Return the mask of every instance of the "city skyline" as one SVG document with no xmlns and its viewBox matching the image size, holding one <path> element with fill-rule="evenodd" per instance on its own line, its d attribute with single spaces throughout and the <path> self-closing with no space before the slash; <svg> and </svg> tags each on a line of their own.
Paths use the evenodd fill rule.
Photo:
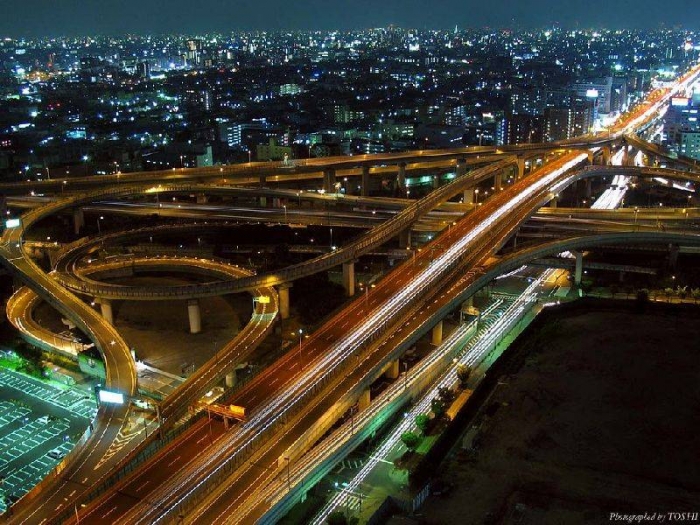
<svg viewBox="0 0 700 525">
<path fill-rule="evenodd" d="M 269 0 L 264 6 L 247 0 L 229 3 L 218 0 L 194 3 L 177 0 L 171 2 L 127 0 L 123 2 L 50 2 L 46 0 L 8 0 L 5 11 L 11 14 L 0 19 L 0 36 L 14 38 L 132 34 L 194 33 L 252 31 L 356 30 L 365 28 L 393 26 L 420 29 L 443 29 L 452 27 L 510 29 L 538 29 L 555 26 L 567 29 L 584 29 L 594 27 L 617 29 L 646 29 L 664 27 L 680 27 L 691 30 L 699 26 L 688 21 L 700 19 L 700 5 L 678 0 L 663 3 L 625 0 L 616 4 L 616 9 L 611 11 L 604 0 L 592 0 L 579 6 L 547 0 L 503 1 L 497 10 L 493 5 L 469 0 L 444 0 L 436 7 L 419 0 L 374 2 L 363 0 L 337 7 L 337 2 L 322 2 L 318 0 L 299 0 L 292 9 L 282 0 Z"/>
</svg>

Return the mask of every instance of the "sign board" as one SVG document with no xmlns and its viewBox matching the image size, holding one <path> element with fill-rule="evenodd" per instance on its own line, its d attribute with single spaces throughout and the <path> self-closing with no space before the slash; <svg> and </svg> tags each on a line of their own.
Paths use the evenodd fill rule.
<svg viewBox="0 0 700 525">
<path fill-rule="evenodd" d="M 231 414 L 231 416 L 237 419 L 242 420 L 245 418 L 245 408 L 240 406 L 232 405 L 229 406 L 229 411 Z"/>
<path fill-rule="evenodd" d="M 123 393 L 114 392 L 105 390 L 99 390 L 99 399 L 101 403 L 114 404 L 123 405 L 125 401 Z"/>
<path fill-rule="evenodd" d="M 586 97 L 589 98 L 597 98 L 599 95 L 599 93 L 597 89 L 588 89 L 586 92 Z"/>
<path fill-rule="evenodd" d="M 6 220 L 6 228 L 13 228 L 21 226 L 21 219 L 19 218 L 14 218 Z"/>
<path fill-rule="evenodd" d="M 270 297 L 268 296 L 260 296 L 256 298 L 256 301 L 261 304 L 269 304 L 270 302 Z"/>
</svg>

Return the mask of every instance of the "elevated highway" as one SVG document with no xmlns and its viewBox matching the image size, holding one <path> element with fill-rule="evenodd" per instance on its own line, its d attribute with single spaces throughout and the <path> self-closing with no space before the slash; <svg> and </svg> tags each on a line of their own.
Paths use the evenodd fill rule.
<svg viewBox="0 0 700 525">
<path fill-rule="evenodd" d="M 475 264 L 477 260 L 495 252 L 525 217 L 550 198 L 551 185 L 564 180 L 564 172 L 575 164 L 587 160 L 587 154 L 569 154 L 551 164 L 532 180 L 522 181 L 503 191 L 442 235 L 435 243 L 441 245 L 438 256 L 427 249 L 416 255 L 415 263 L 421 270 L 406 262 L 383 280 L 364 298 L 360 298 L 313 335 L 302 348 L 306 367 L 300 375 L 288 373 L 298 359 L 293 353 L 280 362 L 284 368 L 275 366 L 261 375 L 237 395 L 232 402 L 252 408 L 250 420 L 213 446 L 216 450 L 204 457 L 193 458 L 191 463 L 148 497 L 148 501 L 159 501 L 163 507 L 156 512 L 147 505 L 128 503 L 132 509 L 118 521 L 126 523 L 157 522 L 169 519 L 169 509 L 180 508 L 182 499 L 189 499 L 192 486 L 205 492 L 210 485 L 223 482 L 219 474 L 235 466 L 237 482 L 231 484 L 231 490 L 258 485 L 258 471 L 247 462 L 240 463 L 251 451 L 254 464 L 268 465 L 277 459 L 300 435 L 308 430 L 310 421 L 316 421 L 335 397 L 316 394 L 330 389 L 338 395 L 338 383 L 343 377 L 342 372 L 354 356 L 364 352 L 365 344 L 392 332 L 392 325 L 430 302 L 439 282 L 452 280 L 455 272 L 461 272 L 464 264 Z M 124 487 L 89 513 L 89 521 L 97 518 L 102 510 L 116 505 L 121 508 L 119 492 L 129 491 Z M 383 359 L 383 352 L 372 352 L 368 367 Z M 273 381 L 281 387 L 273 394 L 270 385 Z M 286 422 L 282 429 L 275 421 Z M 366 308 L 372 308 L 368 313 L 360 314 Z"/>
<path fill-rule="evenodd" d="M 507 190 L 493 199 L 493 204 L 499 211 L 499 218 L 503 218 L 503 222 L 490 220 L 486 210 L 494 211 L 491 207 L 484 206 L 472 215 L 477 219 L 484 219 L 473 231 L 462 238 L 458 237 L 466 232 L 461 228 L 456 227 L 445 233 L 444 239 L 449 242 L 454 242 L 444 253 L 433 262 L 428 272 L 428 279 L 420 282 L 416 279 L 408 280 L 410 290 L 405 289 L 406 283 L 401 283 L 404 287 L 401 292 L 392 294 L 391 298 L 380 308 L 382 316 L 389 315 L 389 319 L 393 319 L 415 299 L 417 293 L 421 298 L 428 294 L 429 287 L 435 284 L 436 279 L 442 278 L 456 267 L 461 259 L 462 251 L 467 246 L 474 248 L 473 243 L 477 242 L 479 250 L 491 250 L 499 246 L 498 236 L 502 235 L 507 238 L 506 233 L 510 234 L 523 218 L 523 213 L 527 214 L 532 212 L 533 199 L 540 203 L 551 197 L 551 192 L 556 191 L 558 187 L 556 180 L 562 174 L 549 171 L 550 179 L 546 174 L 532 179 L 525 185 L 516 185 L 523 193 L 511 200 L 506 200 L 505 196 L 512 197 L 513 193 Z M 346 356 L 356 350 L 358 342 L 384 330 L 387 319 L 383 321 L 374 316 L 357 326 L 357 330 L 353 331 L 351 347 L 343 349 L 338 347 L 331 354 L 323 359 L 334 359 L 340 365 Z M 314 390 L 304 390 L 321 379 L 329 376 L 338 366 L 332 365 L 321 377 L 315 377 L 317 372 L 302 375 L 303 380 L 299 383 L 295 382 L 294 390 L 297 395 L 305 391 L 297 401 L 302 404 Z M 269 414 L 287 410 L 291 405 L 279 398 L 276 402 L 266 405 L 256 417 L 255 422 L 249 421 L 246 428 L 251 429 L 260 424 Z M 180 478 L 172 481 L 180 488 L 172 493 L 164 494 L 163 503 L 170 510 L 173 502 L 177 505 L 190 495 L 182 495 L 177 493 L 183 490 L 183 486 L 189 485 L 195 480 L 191 478 L 184 481 Z M 590 137 L 582 141 L 582 148 L 589 147 L 598 141 L 604 144 L 619 140 L 620 132 L 610 133 L 607 137 Z M 134 509 L 141 520 L 149 513 L 153 514 L 153 507 L 147 513 L 142 509 Z M 483 239 L 484 230 L 495 225 L 498 222 L 498 228 L 493 228 L 487 240 Z M 573 153 L 564 157 L 565 160 L 579 162 L 580 158 Z M 198 490 L 202 490 L 202 484 L 207 478 L 194 484 Z M 80 199 L 74 199 L 69 204 L 81 205 Z M 249 436 L 248 442 L 249 446 L 256 440 L 254 436 Z M 638 115 L 633 122 L 643 119 L 644 115 Z M 522 148 L 522 151 L 533 150 L 533 147 Z M 380 291 L 375 291 L 375 297 L 380 297 Z M 264 428 L 269 428 L 275 422 L 267 424 Z M 576 147 L 572 142 L 566 147 Z M 648 111 L 653 111 L 654 107 L 649 107 Z M 325 366 L 328 367 L 329 362 L 325 360 Z M 690 79 L 684 78 L 683 83 Z M 464 154 L 458 151 L 457 155 Z M 243 450 L 247 447 L 244 443 Z M 549 195 L 544 194 L 549 191 Z M 485 248 L 483 243 L 487 243 Z M 697 71 L 692 72 L 696 75 Z"/>
</svg>

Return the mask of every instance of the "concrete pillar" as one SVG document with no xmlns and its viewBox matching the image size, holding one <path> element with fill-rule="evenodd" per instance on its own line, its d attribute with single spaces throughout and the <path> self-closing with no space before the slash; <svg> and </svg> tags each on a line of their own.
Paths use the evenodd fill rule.
<svg viewBox="0 0 700 525">
<path fill-rule="evenodd" d="M 434 346 L 438 346 L 442 343 L 443 337 L 443 321 L 439 321 L 432 329 L 432 343 Z"/>
<path fill-rule="evenodd" d="M 348 297 L 354 296 L 355 292 L 355 265 L 353 260 L 349 262 L 343 263 L 342 267 L 343 279 L 343 286 Z"/>
<path fill-rule="evenodd" d="M 399 361 L 398 359 L 391 362 L 385 372 L 385 376 L 389 379 L 396 379 L 400 376 Z"/>
<path fill-rule="evenodd" d="M 324 174 L 323 179 L 323 189 L 328 193 L 332 193 L 335 189 L 336 176 L 335 175 L 335 169 L 331 168 L 325 168 L 323 174 Z"/>
<path fill-rule="evenodd" d="M 406 163 L 401 161 L 398 165 L 397 185 L 401 189 L 405 189 L 406 185 Z"/>
<path fill-rule="evenodd" d="M 266 185 L 266 176 L 261 174 L 259 177 L 259 186 L 261 187 L 265 187 Z"/>
<path fill-rule="evenodd" d="M 603 165 L 610 165 L 611 154 L 611 150 L 610 146 L 603 146 L 602 151 Z"/>
<path fill-rule="evenodd" d="M 73 216 L 74 232 L 77 236 L 79 234 L 81 229 L 85 226 L 85 222 L 83 210 L 82 208 L 75 208 L 73 211 Z"/>
<path fill-rule="evenodd" d="M 208 202 L 208 196 L 205 194 L 197 194 L 196 197 L 196 203 L 199 204 L 207 204 Z"/>
<path fill-rule="evenodd" d="M 494 180 L 494 188 L 496 192 L 501 191 L 503 187 L 503 174 L 504 173 L 500 172 L 495 175 Z"/>
<path fill-rule="evenodd" d="M 676 269 L 679 251 L 679 246 L 674 244 L 669 246 L 669 267 L 672 271 Z"/>
<path fill-rule="evenodd" d="M 259 203 L 260 207 L 267 207 L 267 197 L 263 196 L 262 196 L 260 197 L 259 198 Z"/>
<path fill-rule="evenodd" d="M 470 189 L 465 189 L 463 193 L 463 203 L 466 204 L 474 204 L 475 196 L 475 188 L 468 188 Z"/>
<path fill-rule="evenodd" d="M 365 389 L 361 394 L 358 401 L 358 410 L 361 411 L 366 410 L 370 406 L 371 402 L 371 393 L 369 389 Z"/>
<path fill-rule="evenodd" d="M 401 232 L 399 236 L 399 247 L 402 248 L 409 248 L 411 244 L 411 230 L 410 228 Z"/>
<path fill-rule="evenodd" d="M 190 331 L 191 334 L 197 334 L 201 332 L 201 314 L 199 302 L 197 299 L 188 300 L 188 312 Z"/>
<path fill-rule="evenodd" d="M 370 186 L 370 170 L 369 166 L 364 165 L 362 166 L 361 185 L 361 196 L 369 196 Z"/>
<path fill-rule="evenodd" d="M 111 300 L 105 299 L 100 299 L 100 305 L 101 313 L 103 317 L 110 325 L 114 325 L 112 304 Z"/>
<path fill-rule="evenodd" d="M 580 286 L 582 278 L 583 268 L 583 254 L 580 252 L 573 252 L 576 258 L 575 271 L 574 282 L 576 286 Z"/>
<path fill-rule="evenodd" d="M 549 204 L 549 207 L 553 208 L 557 208 L 558 204 L 558 198 L 557 196 L 553 196 Z"/>
<path fill-rule="evenodd" d="M 523 178 L 525 174 L 525 159 L 522 157 L 518 157 L 517 160 L 517 180 L 519 180 Z"/>
<path fill-rule="evenodd" d="M 585 195 L 587 199 L 590 199 L 592 195 L 592 181 L 589 177 L 588 179 L 585 179 Z"/>
<path fill-rule="evenodd" d="M 589 165 L 593 165 L 595 156 L 593 151 L 589 150 L 588 150 L 587 154 L 588 158 L 588 163 Z"/>
<path fill-rule="evenodd" d="M 236 372 L 234 369 L 234 371 L 227 373 L 225 377 L 225 384 L 227 388 L 231 388 L 235 386 L 237 382 L 237 379 Z"/>
<path fill-rule="evenodd" d="M 282 320 L 288 319 L 290 315 L 289 300 L 289 290 L 292 286 L 290 282 L 290 284 L 283 284 L 278 287 L 279 302 L 280 308 L 280 315 Z"/>
<path fill-rule="evenodd" d="M 458 159 L 456 166 L 456 174 L 457 178 L 463 177 L 467 172 L 467 167 L 466 160 L 464 159 Z"/>
</svg>

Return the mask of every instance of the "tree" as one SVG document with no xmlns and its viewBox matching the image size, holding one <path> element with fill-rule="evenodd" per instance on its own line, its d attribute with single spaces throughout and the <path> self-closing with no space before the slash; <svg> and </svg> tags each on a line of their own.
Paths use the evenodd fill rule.
<svg viewBox="0 0 700 525">
<path fill-rule="evenodd" d="M 445 387 L 438 387 L 438 397 L 445 405 L 450 403 L 454 398 L 454 393 L 451 388 Z"/>
<path fill-rule="evenodd" d="M 430 419 L 428 415 L 422 414 L 416 415 L 415 421 L 416 425 L 423 435 L 426 435 L 430 424 Z"/>
<path fill-rule="evenodd" d="M 457 376 L 460 381 L 462 387 L 465 387 L 467 382 L 471 376 L 472 370 L 471 366 L 459 363 L 456 368 L 456 372 Z"/>
<path fill-rule="evenodd" d="M 676 292 L 680 299 L 684 299 L 687 297 L 688 293 L 687 286 L 678 286 Z"/>
<path fill-rule="evenodd" d="M 329 525 L 347 525 L 348 521 L 345 515 L 342 511 L 334 511 L 327 517 L 326 522 Z"/>
<path fill-rule="evenodd" d="M 445 404 L 439 397 L 431 400 L 431 409 L 436 418 L 440 418 L 445 412 Z"/>
<path fill-rule="evenodd" d="M 670 302 L 671 297 L 674 295 L 674 289 L 670 287 L 668 287 L 664 289 L 664 294 L 666 295 L 667 301 L 668 302 Z"/>
<path fill-rule="evenodd" d="M 693 288 L 690 293 L 696 305 L 700 297 L 700 288 Z"/>
<path fill-rule="evenodd" d="M 417 433 L 411 432 L 406 432 L 401 435 L 401 439 L 404 444 L 410 451 L 414 451 L 419 445 L 421 441 L 421 437 L 416 434 Z"/>
</svg>

